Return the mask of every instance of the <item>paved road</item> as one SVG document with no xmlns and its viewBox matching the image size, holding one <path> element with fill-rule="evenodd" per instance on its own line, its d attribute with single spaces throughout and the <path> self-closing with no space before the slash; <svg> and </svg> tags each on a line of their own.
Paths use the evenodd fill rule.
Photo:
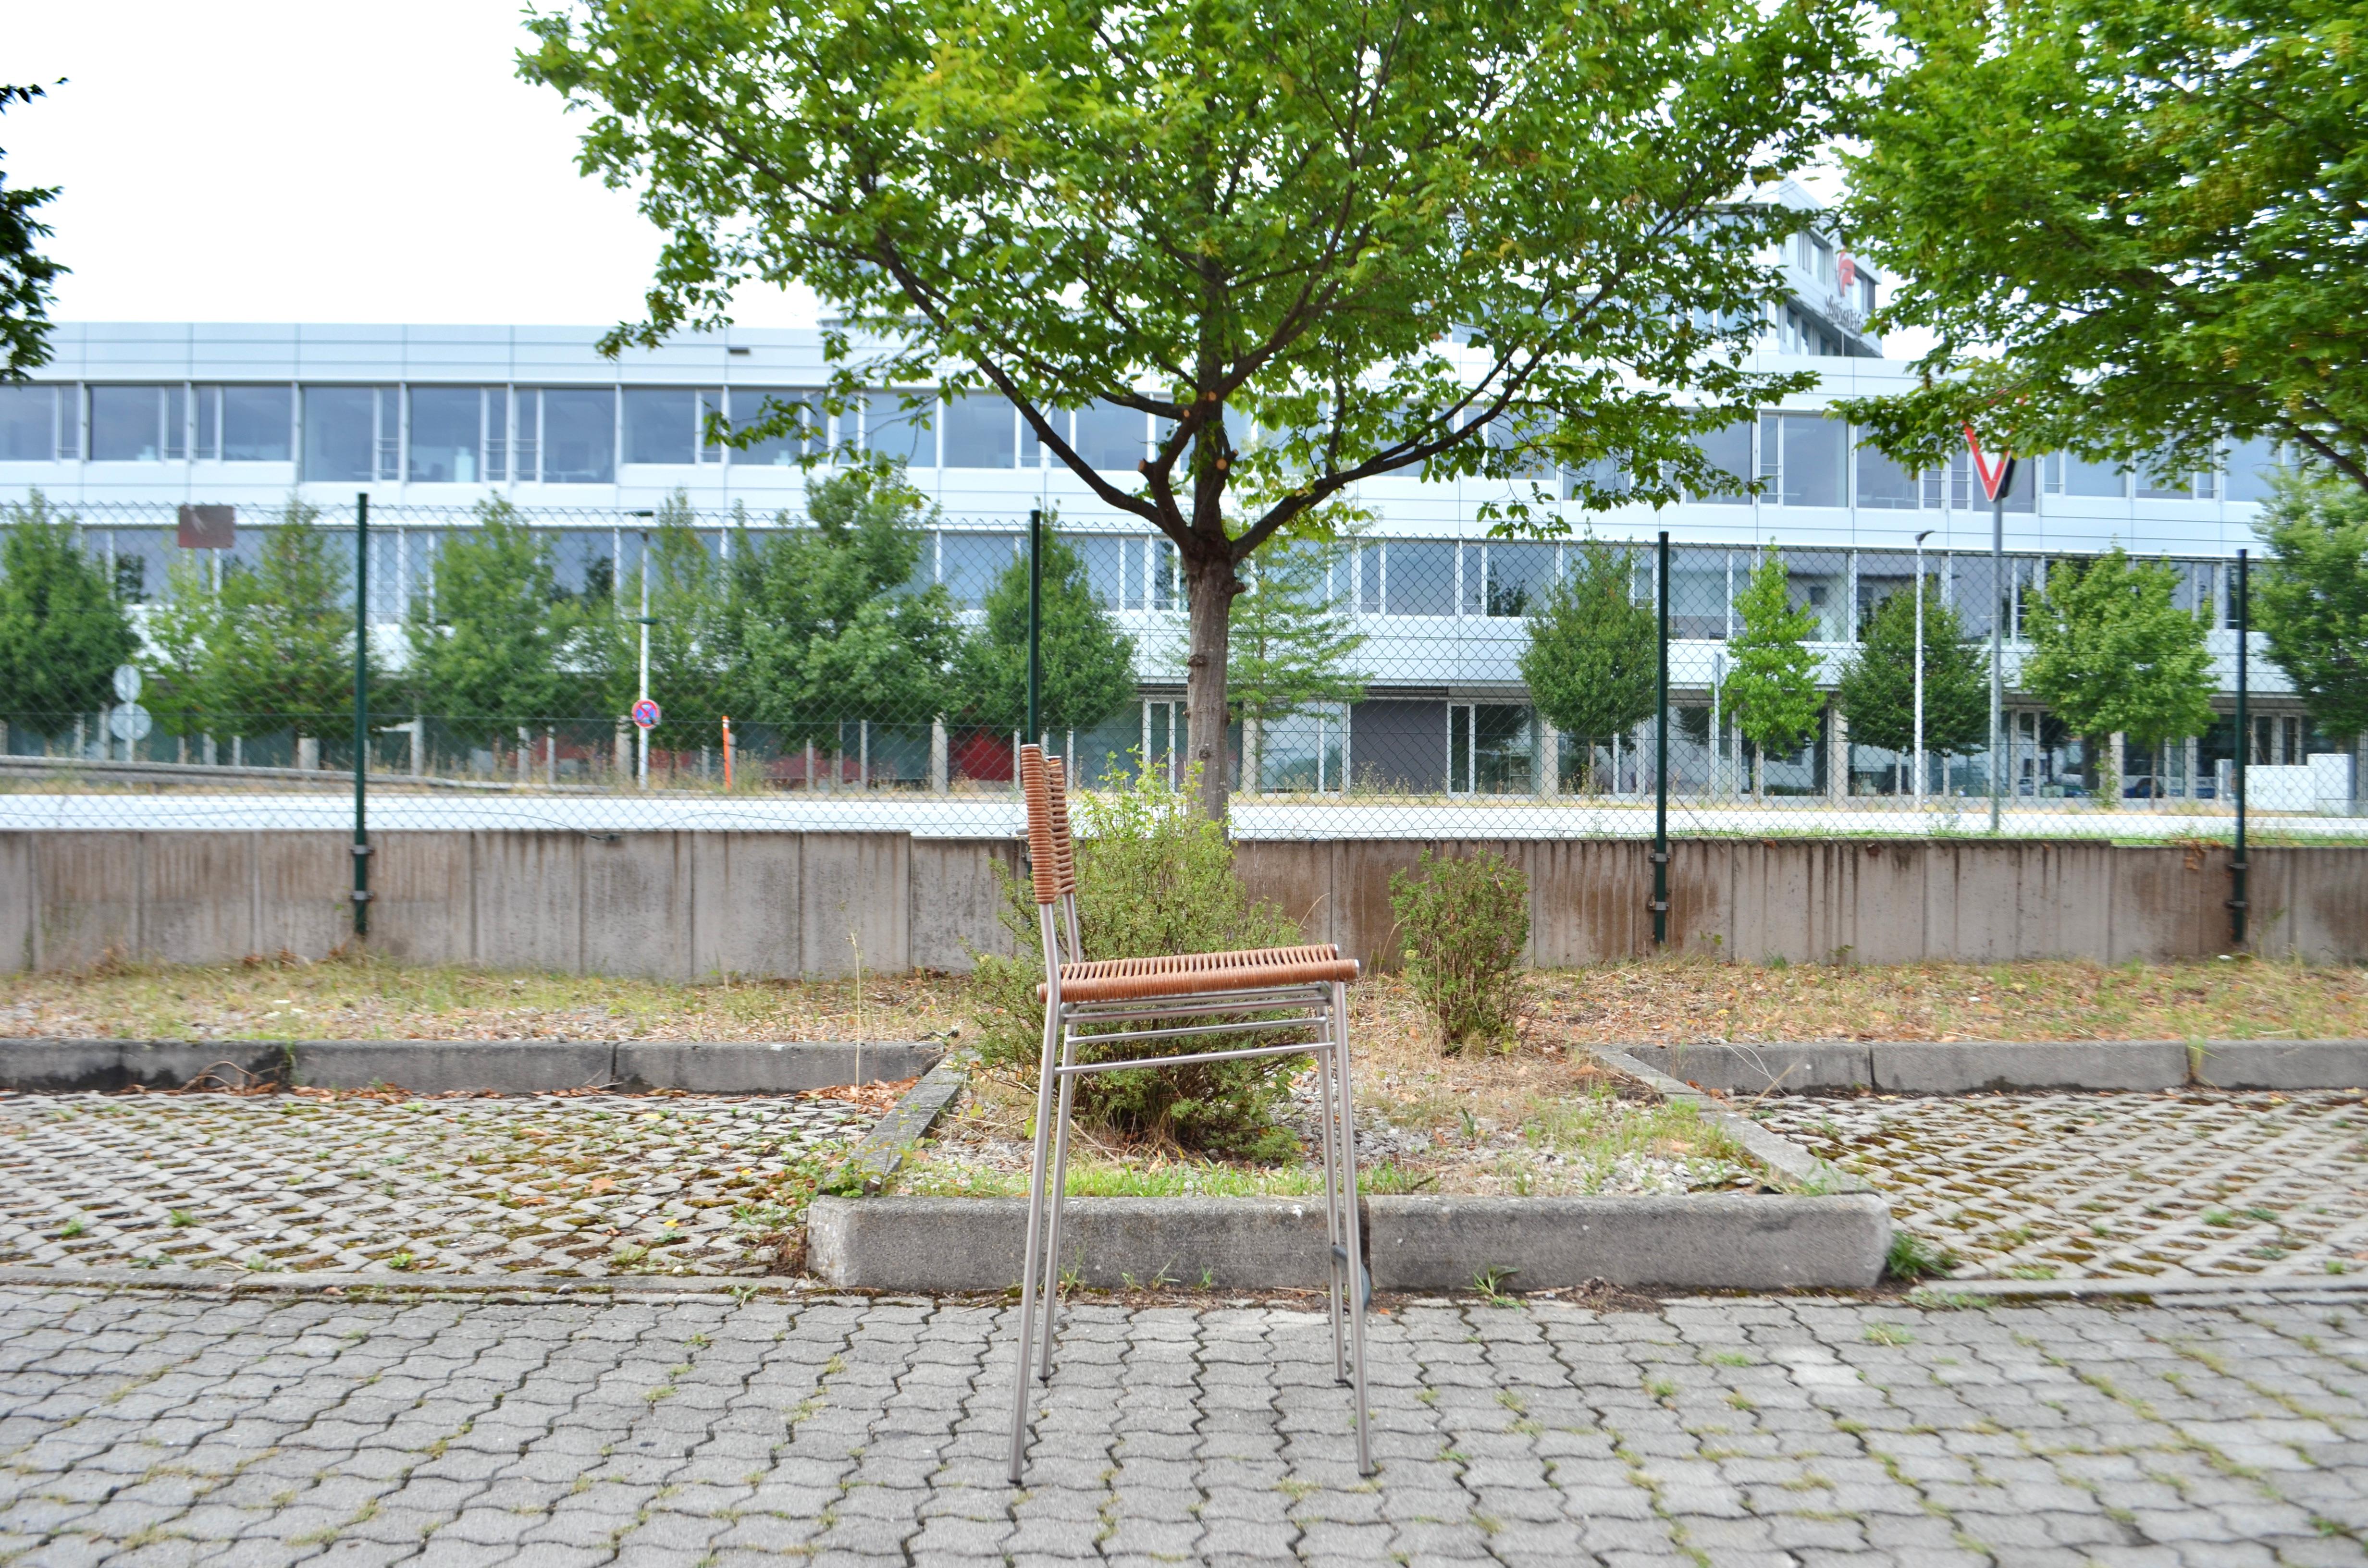
<svg viewBox="0 0 2368 1568">
<path fill-rule="evenodd" d="M 2231 1309 L 2062 1306 L 1924 1312 L 1900 1304 L 1771 1300 L 1679 1302 L 1648 1312 L 1399 1302 L 1372 1336 L 1380 1480 L 1359 1482 L 1318 1319 L 1269 1305 L 1079 1309 L 1048 1393 L 1027 1492 L 1003 1483 L 1007 1312 L 977 1304 L 816 1299 L 356 1302 L 59 1290 L 0 1290 L 0 1554 L 19 1564 L 633 1565 L 1124 1563 L 1916 1564 L 2357 1563 L 2368 1518 L 2368 1301 Z"/>
</svg>

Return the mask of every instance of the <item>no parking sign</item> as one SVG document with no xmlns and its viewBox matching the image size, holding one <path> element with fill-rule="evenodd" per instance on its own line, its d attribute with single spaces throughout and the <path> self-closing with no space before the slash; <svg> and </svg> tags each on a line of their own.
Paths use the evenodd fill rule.
<svg viewBox="0 0 2368 1568">
<path fill-rule="evenodd" d="M 636 701 L 632 710 L 632 721 L 640 728 L 645 731 L 655 728 L 661 722 L 662 716 L 660 707 L 654 699 L 644 698 Z"/>
</svg>

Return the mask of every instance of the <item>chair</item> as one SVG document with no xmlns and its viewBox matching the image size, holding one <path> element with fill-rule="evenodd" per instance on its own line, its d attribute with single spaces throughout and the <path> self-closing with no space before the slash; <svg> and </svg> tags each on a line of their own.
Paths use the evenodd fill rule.
<svg viewBox="0 0 2368 1568">
<path fill-rule="evenodd" d="M 1366 1413 L 1363 1312 L 1367 1298 L 1357 1196 L 1345 990 L 1359 966 L 1330 944 L 1230 952 L 1085 960 L 1079 945 L 1074 854 L 1068 825 L 1063 763 L 1033 744 L 1020 747 L 1019 768 L 1027 812 L 1031 881 L 1045 962 L 1043 1040 L 1030 1181 L 1011 1431 L 1010 1482 L 1018 1486 L 1023 1476 L 1031 1377 L 1049 1380 L 1056 1327 L 1060 1253 L 1071 1109 L 1076 1080 L 1082 1075 L 1138 1066 L 1313 1054 L 1319 1067 L 1335 1379 L 1351 1387 L 1360 1472 L 1373 1473 Z M 1161 1046 L 1182 1040 L 1228 1034 L 1270 1037 L 1284 1030 L 1310 1037 L 1292 1043 L 1162 1053 Z M 1144 1054 L 1087 1062 L 1076 1059 L 1081 1037 L 1096 1047 L 1140 1043 Z M 1045 1300 L 1041 1350 L 1033 1321 L 1040 1289 Z"/>
</svg>

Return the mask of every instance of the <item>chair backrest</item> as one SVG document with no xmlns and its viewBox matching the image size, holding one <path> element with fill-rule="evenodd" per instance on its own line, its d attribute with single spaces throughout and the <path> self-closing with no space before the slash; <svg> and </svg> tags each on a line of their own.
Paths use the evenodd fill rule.
<svg viewBox="0 0 2368 1568">
<path fill-rule="evenodd" d="M 1041 905 L 1053 903 L 1076 892 L 1074 854 L 1065 800 L 1065 770 L 1062 758 L 1046 756 L 1040 744 L 1023 744 L 1019 753 L 1020 781 L 1027 812 L 1031 881 L 1035 903 Z"/>
</svg>

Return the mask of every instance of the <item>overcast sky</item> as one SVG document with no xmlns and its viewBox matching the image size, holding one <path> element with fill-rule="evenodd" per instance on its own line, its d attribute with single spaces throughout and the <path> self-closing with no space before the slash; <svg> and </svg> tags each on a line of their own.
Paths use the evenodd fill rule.
<svg viewBox="0 0 2368 1568">
<path fill-rule="evenodd" d="M 575 170 L 578 123 L 555 93 L 518 80 L 513 57 L 528 38 L 507 0 L 419 0 L 365 6 L 350 0 L 219 0 L 211 6 L 139 0 L 17 0 L 6 7 L 6 79 L 44 84 L 50 96 L 0 118 L 8 181 L 63 187 L 42 214 L 56 231 L 46 251 L 74 270 L 60 281 L 54 320 L 606 324 L 636 315 L 659 241 L 625 193 L 609 191 Z M 808 324 L 812 306 L 769 292 L 742 302 L 738 318 L 752 326 Z"/>
</svg>

